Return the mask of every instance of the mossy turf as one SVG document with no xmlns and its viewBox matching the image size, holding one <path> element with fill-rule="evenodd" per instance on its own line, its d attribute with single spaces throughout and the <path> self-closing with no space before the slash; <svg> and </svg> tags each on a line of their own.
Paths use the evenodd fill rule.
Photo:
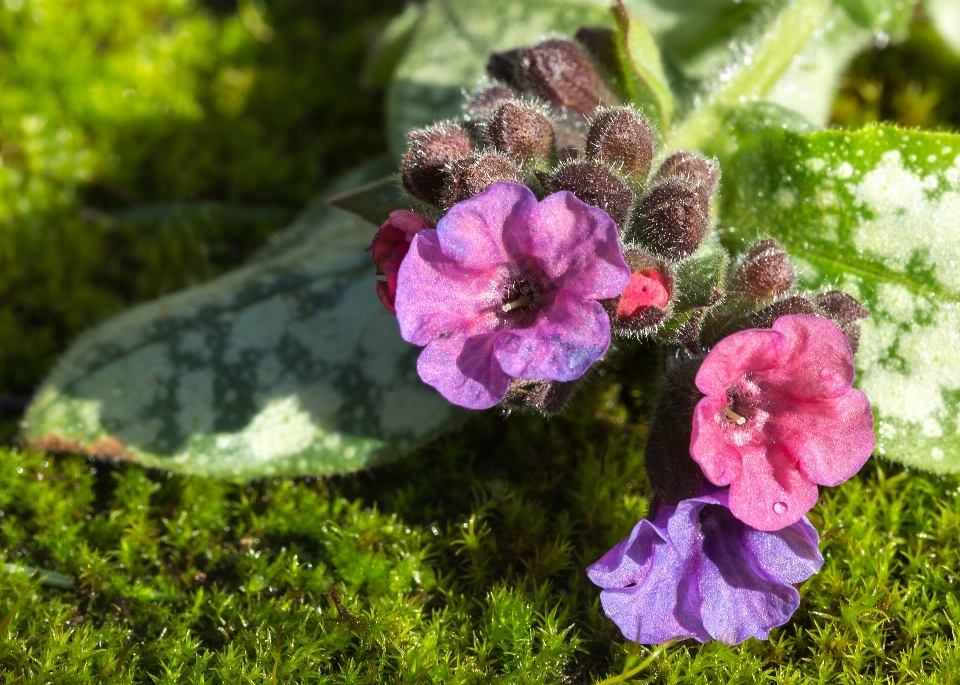
<svg viewBox="0 0 960 685">
<path fill-rule="evenodd" d="M 641 456 L 659 362 L 654 351 L 635 346 L 614 357 L 561 419 L 480 415 L 460 431 L 393 465 L 338 479 L 228 483 L 54 455 L 0 448 L 0 633 L 0 672 L 7 683 L 587 683 L 614 676 L 650 650 L 631 647 L 603 615 L 583 568 L 624 536 L 646 510 Z M 356 83 L 368 34 L 403 3 L 280 0 L 238 5 L 268 10 L 259 19 L 226 0 L 48 0 L 11 2 L 0 15 L 0 74 L 4 95 L 5 152 L 0 188 L 0 394 L 28 394 L 76 333 L 133 302 L 201 281 L 238 264 L 335 173 L 382 149 L 380 94 Z M 822 534 L 826 565 L 802 589 L 803 601 L 793 620 L 766 642 L 671 646 L 635 682 L 950 683 L 960 679 L 960 604 L 953 589 L 960 566 L 960 478 L 930 476 L 874 460 L 852 481 L 824 493 L 811 515 Z M 852 126 L 881 117 L 912 125 L 957 127 L 960 65 L 920 23 L 904 46 L 868 52 L 851 69 L 834 110 L 835 123 Z M 3 430 L 12 435 L 18 415 L 7 412 Z"/>
<path fill-rule="evenodd" d="M 395 465 L 340 479 L 277 480 L 237 484 L 10 449 L 0 459 L 1 545 L 8 574 L 0 574 L 0 670 L 17 683 L 588 683 L 619 674 L 632 650 L 605 616 L 583 569 L 628 532 L 645 509 L 641 464 L 648 393 L 642 377 L 654 371 L 658 361 L 649 349 L 624 352 L 620 362 L 647 371 L 621 385 L 599 378 L 577 401 L 570 418 L 478 416 L 466 429 Z M 847 484 L 826 492 L 810 516 L 823 533 L 824 568 L 802 587 L 803 601 L 792 622 L 764 642 L 751 640 L 741 646 L 677 644 L 636 677 L 635 682 L 680 683 L 948 683 L 960 678 L 960 606 L 954 593 L 960 560 L 960 479 L 915 473 L 875 460 Z"/>
</svg>

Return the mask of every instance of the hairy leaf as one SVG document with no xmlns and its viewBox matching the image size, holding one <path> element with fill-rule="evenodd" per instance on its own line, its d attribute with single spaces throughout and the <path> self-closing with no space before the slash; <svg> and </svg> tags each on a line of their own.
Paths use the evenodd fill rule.
<svg viewBox="0 0 960 685">
<path fill-rule="evenodd" d="M 642 22 L 628 14 L 623 4 L 615 4 L 613 10 L 618 47 L 621 56 L 625 85 L 630 100 L 639 106 L 664 135 L 669 131 L 671 118 L 674 110 L 673 95 L 664 72 L 659 49 L 652 35 Z"/>
<path fill-rule="evenodd" d="M 42 386 L 25 417 L 25 438 L 30 444 L 112 458 L 127 459 L 170 470 L 227 477 L 339 473 L 361 469 L 394 457 L 459 420 L 461 413 L 418 379 L 414 366 L 419 350 L 400 340 L 395 319 L 383 311 L 374 293 L 373 267 L 365 250 L 376 227 L 343 211 L 319 205 L 308 211 L 307 231 L 295 226 L 296 236 L 268 257 L 211 283 L 138 307 L 104 324 L 77 342 Z"/>
<path fill-rule="evenodd" d="M 757 237 L 774 237 L 783 244 L 798 263 L 801 286 L 813 290 L 841 288 L 864 302 L 872 315 L 864 321 L 859 353 L 857 385 L 869 395 L 875 411 L 879 453 L 889 458 L 936 471 L 960 471 L 960 265 L 960 135 L 927 133 L 882 126 L 854 132 L 832 131 L 803 135 L 780 128 L 751 130 L 743 135 L 739 152 L 728 158 L 724 167 L 721 235 L 728 246 L 741 250 Z"/>
</svg>

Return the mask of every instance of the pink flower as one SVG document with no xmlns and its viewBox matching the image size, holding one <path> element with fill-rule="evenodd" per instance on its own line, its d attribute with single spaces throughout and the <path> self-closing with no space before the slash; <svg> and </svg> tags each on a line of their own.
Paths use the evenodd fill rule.
<svg viewBox="0 0 960 685">
<path fill-rule="evenodd" d="M 376 281 L 377 293 L 381 303 L 389 313 L 396 314 L 394 305 L 399 267 L 407 253 L 413 236 L 423 229 L 432 228 L 432 224 L 422 216 L 406 210 L 397 210 L 390 213 L 387 221 L 382 224 L 368 249 L 372 254 L 372 258 L 377 267 L 377 275 L 386 275 L 386 281 Z"/>
<path fill-rule="evenodd" d="M 875 444 L 872 413 L 866 395 L 851 387 L 854 375 L 853 356 L 846 338 L 831 321 L 812 316 L 790 315 L 778 318 L 771 329 L 752 329 L 738 332 L 720 341 L 707 355 L 696 377 L 696 386 L 706 395 L 695 407 L 690 451 L 708 479 L 716 485 L 730 485 L 729 507 L 736 517 L 758 530 L 773 531 L 795 523 L 818 501 L 817 484 L 835 486 L 854 475 L 870 456 Z"/>
<path fill-rule="evenodd" d="M 670 299 L 670 286 L 667 277 L 655 269 L 650 269 L 632 273 L 629 281 L 620 298 L 616 311 L 618 318 L 629 319 L 641 316 L 653 307 L 665 309 Z"/>
<path fill-rule="evenodd" d="M 530 189 L 519 183 L 499 182 L 478 195 L 454 205 L 433 230 L 420 231 L 414 238 L 400 269 L 395 305 L 402 338 L 425 347 L 417 363 L 419 376 L 454 404 L 476 409 L 492 407 L 505 397 L 511 378 L 569 381 L 579 377 L 606 352 L 610 342 L 610 320 L 598 300 L 616 297 L 631 277 L 620 248 L 616 227 L 605 211 L 586 205 L 569 192 L 557 192 L 538 203 Z"/>
</svg>

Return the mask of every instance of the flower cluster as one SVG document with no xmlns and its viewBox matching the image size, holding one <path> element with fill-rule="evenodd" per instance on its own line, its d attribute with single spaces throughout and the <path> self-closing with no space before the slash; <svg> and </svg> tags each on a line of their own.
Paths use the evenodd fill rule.
<svg viewBox="0 0 960 685">
<path fill-rule="evenodd" d="M 836 486 L 860 470 L 874 448 L 873 420 L 868 399 L 852 386 L 860 320 L 868 314 L 859 302 L 840 290 L 806 295 L 797 291 L 788 252 L 772 239 L 755 241 L 733 265 L 710 232 L 715 219 L 712 202 L 719 180 L 718 162 L 695 153 L 657 154 L 658 133 L 640 113 L 622 103 L 594 65 L 604 29 L 582 29 L 576 42 L 557 39 L 491 56 L 487 69 L 493 81 L 472 96 L 461 118 L 412 132 L 400 175 L 412 210 L 393 211 L 369 248 L 381 279 L 375 286 L 382 305 L 396 317 L 403 339 L 422 348 L 417 365 L 419 376 L 451 402 L 469 408 L 533 409 L 547 414 L 560 411 L 585 373 L 606 354 L 614 337 L 651 337 L 665 347 L 665 384 L 646 447 L 647 474 L 655 496 L 651 515 L 587 571 L 601 589 L 601 606 L 628 639 L 651 644 L 680 637 L 738 643 L 784 624 L 800 603 L 797 588 L 822 566 L 817 533 L 805 516 L 818 500 L 818 486 Z"/>
</svg>

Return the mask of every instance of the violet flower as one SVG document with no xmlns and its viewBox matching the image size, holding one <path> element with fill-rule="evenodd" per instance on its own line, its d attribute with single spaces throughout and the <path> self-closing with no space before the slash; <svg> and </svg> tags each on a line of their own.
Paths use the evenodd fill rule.
<svg viewBox="0 0 960 685">
<path fill-rule="evenodd" d="M 751 637 L 766 639 L 771 629 L 786 623 L 801 601 L 795 585 L 804 582 L 822 566 L 817 533 L 806 517 L 776 532 L 757 531 L 734 517 L 727 507 L 726 489 L 683 500 L 675 506 L 661 505 L 653 519 L 639 521 L 629 536 L 586 570 L 590 579 L 603 589 L 600 596 L 604 613 L 615 622 L 626 639 L 645 644 L 657 644 L 673 638 L 693 638 L 701 642 L 715 640 L 735 645 Z"/>
<path fill-rule="evenodd" d="M 818 500 L 817 484 L 835 486 L 854 475 L 870 456 L 875 445 L 872 414 L 867 396 L 851 387 L 854 376 L 853 354 L 843 333 L 830 320 L 804 315 L 787 315 L 775 320 L 772 329 L 749 329 L 724 338 L 709 351 L 696 377 L 696 386 L 706 395 L 695 407 L 690 452 L 710 481 L 719 486 L 730 485 L 730 509 L 736 517 L 759 530 L 776 530 L 798 521 Z"/>
<path fill-rule="evenodd" d="M 497 182 L 485 191 L 452 207 L 433 230 L 422 230 L 414 238 L 400 269 L 395 304 L 402 338 L 424 348 L 416 365 L 421 378 L 454 404 L 474 409 L 493 407 L 505 397 L 511 378 L 569 381 L 578 378 L 605 353 L 610 343 L 610 320 L 598 300 L 618 296 L 630 278 L 630 271 L 623 258 L 615 225 L 604 211 L 587 205 L 568 192 L 557 192 L 538 203 L 530 189 L 517 183 Z"/>
</svg>

